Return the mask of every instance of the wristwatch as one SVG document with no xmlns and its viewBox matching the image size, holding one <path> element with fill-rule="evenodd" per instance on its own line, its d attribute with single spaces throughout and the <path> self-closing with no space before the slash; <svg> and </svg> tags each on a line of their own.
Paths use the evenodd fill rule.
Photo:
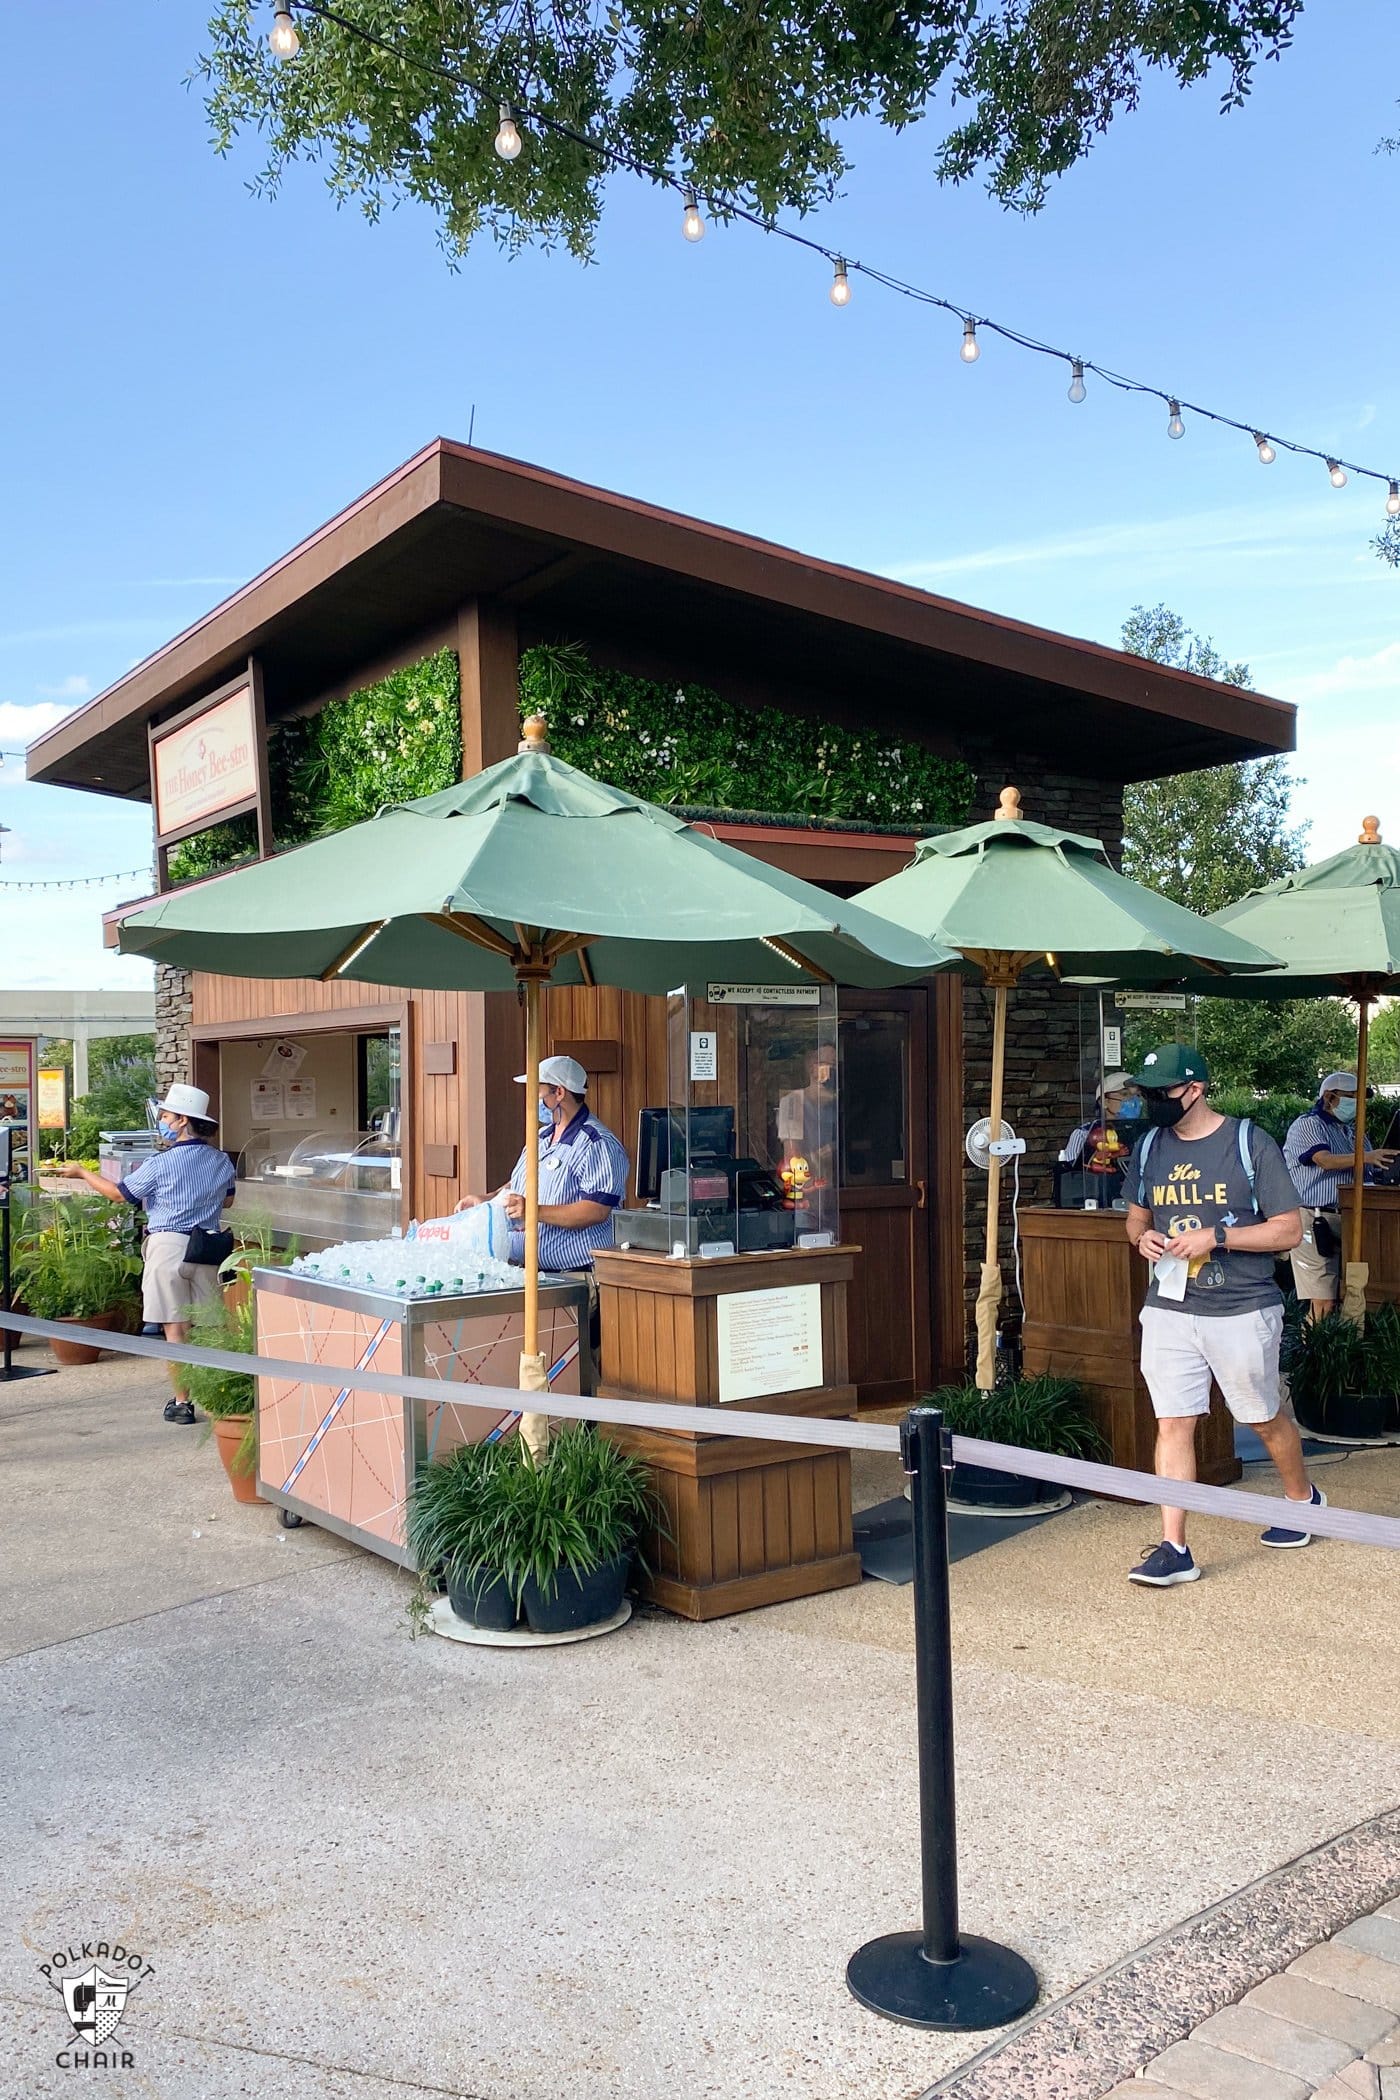
<svg viewBox="0 0 1400 2100">
<path fill-rule="evenodd" d="M 1214 1246 L 1218 1249 L 1225 1250 L 1227 1243 L 1227 1230 L 1223 1223 L 1217 1223 L 1214 1228 Z"/>
</svg>

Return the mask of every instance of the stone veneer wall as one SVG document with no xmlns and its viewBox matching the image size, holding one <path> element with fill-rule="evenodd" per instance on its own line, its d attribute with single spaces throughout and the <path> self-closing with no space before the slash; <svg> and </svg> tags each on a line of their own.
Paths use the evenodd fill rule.
<svg viewBox="0 0 1400 2100">
<path fill-rule="evenodd" d="M 157 964 L 155 972 L 155 1063 L 157 1079 L 162 1097 L 171 1084 L 192 1082 L 193 1060 L 191 1036 L 192 1014 L 192 977 L 190 972 L 172 966 Z"/>
<path fill-rule="evenodd" d="M 1008 1005 L 1004 1117 L 1029 1148 L 1021 1163 L 1021 1203 L 1046 1203 L 1052 1196 L 1052 1165 L 1080 1114 L 1081 1085 L 1093 1083 L 1081 1065 L 1081 1005 L 1079 993 L 1059 987 L 1013 990 Z M 1114 783 L 1043 772 L 1043 760 L 972 758 L 979 771 L 972 821 L 992 817 L 1004 784 L 1021 790 L 1023 816 L 1102 839 L 1115 866 L 1122 860 L 1123 789 Z M 963 1128 L 987 1114 L 990 1100 L 992 992 L 971 985 L 964 992 Z M 964 1259 L 970 1347 L 971 1319 L 985 1243 L 987 1177 L 964 1160 Z M 1001 1256 L 1007 1315 L 1016 1311 L 1010 1240 L 1010 1175 L 1003 1177 Z M 1096 1067 L 1097 1051 L 1092 1024 L 1084 1031 L 1084 1047 Z M 1085 1022 L 1097 1018 L 1086 997 Z"/>
</svg>

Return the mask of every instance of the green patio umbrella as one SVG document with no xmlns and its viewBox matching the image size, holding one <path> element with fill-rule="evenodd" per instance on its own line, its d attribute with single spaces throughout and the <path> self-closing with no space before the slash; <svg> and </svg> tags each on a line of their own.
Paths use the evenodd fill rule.
<svg viewBox="0 0 1400 2100">
<path fill-rule="evenodd" d="M 1364 1320 L 1367 1271 L 1361 1260 L 1369 1009 L 1379 994 L 1400 992 L 1400 851 L 1382 842 L 1378 817 L 1366 816 L 1356 844 L 1318 864 L 1289 874 L 1211 915 L 1213 923 L 1268 948 L 1279 960 L 1278 967 L 1249 982 L 1248 997 L 1346 996 L 1358 1004 L 1358 1096 L 1352 1190 L 1347 1219 L 1344 1311 L 1359 1323 Z"/>
<path fill-rule="evenodd" d="M 863 906 L 959 952 L 974 965 L 994 994 L 990 1127 L 993 1139 L 1001 1137 L 1008 991 L 1025 977 L 1156 985 L 1187 974 L 1265 970 L 1274 959 L 1267 951 L 1152 892 L 1113 870 L 1101 841 L 1022 819 L 1018 790 L 1005 788 L 993 820 L 922 841 L 911 866 L 860 894 Z M 990 1157 L 986 1246 L 977 1303 L 977 1384 L 988 1391 L 993 1381 L 995 1336 L 1002 1292 L 998 1255 L 1001 1158 Z"/>
<path fill-rule="evenodd" d="M 925 938 L 758 861 L 655 806 L 607 786 L 550 755 L 543 717 L 527 720 L 518 755 L 438 794 L 384 809 L 375 818 L 265 861 L 172 894 L 121 921 L 121 952 L 230 976 L 340 978 L 455 990 L 523 989 L 526 1024 L 525 1148 L 526 1174 L 523 1390 L 546 1389 L 538 1338 L 538 1159 L 536 1102 L 542 984 L 605 985 L 660 994 L 695 979 L 771 982 L 775 972 L 801 980 L 875 987 L 913 981 L 960 961 Z"/>
</svg>

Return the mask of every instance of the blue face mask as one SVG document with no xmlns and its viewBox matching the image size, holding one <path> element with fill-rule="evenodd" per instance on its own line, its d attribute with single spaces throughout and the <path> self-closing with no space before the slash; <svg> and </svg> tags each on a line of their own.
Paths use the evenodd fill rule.
<svg viewBox="0 0 1400 2100">
<path fill-rule="evenodd" d="M 1351 1123 L 1355 1121 L 1357 1111 L 1355 1097 L 1341 1096 L 1338 1101 L 1335 1112 L 1337 1119 L 1345 1123 Z"/>
<path fill-rule="evenodd" d="M 541 1129 L 553 1128 L 553 1115 L 551 1110 L 541 1098 L 538 1103 L 538 1122 Z"/>
<path fill-rule="evenodd" d="M 162 1118 L 158 1126 L 159 1134 L 167 1143 L 174 1143 L 177 1138 L 177 1131 L 175 1126 Z"/>
<path fill-rule="evenodd" d="M 1125 1098 L 1116 1115 L 1116 1120 L 1136 1120 L 1141 1119 L 1143 1111 L 1141 1097 L 1136 1095 Z"/>
</svg>

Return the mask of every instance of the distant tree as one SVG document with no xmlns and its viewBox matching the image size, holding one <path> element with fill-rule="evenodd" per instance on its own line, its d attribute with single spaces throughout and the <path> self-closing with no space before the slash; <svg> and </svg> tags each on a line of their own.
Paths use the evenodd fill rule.
<svg viewBox="0 0 1400 2100">
<path fill-rule="evenodd" d="M 1297 782 L 1282 756 L 1226 765 L 1129 785 L 1124 800 L 1124 872 L 1200 914 L 1217 910 L 1303 863 L 1307 825 L 1290 822 L 1291 798 Z M 1209 640 L 1189 632 L 1180 616 L 1160 604 L 1135 607 L 1122 628 L 1122 647 L 1151 660 L 1249 690 L 1252 682 L 1248 664 L 1227 662 Z"/>
<path fill-rule="evenodd" d="M 848 168 L 853 119 L 869 116 L 898 131 L 926 116 L 940 88 L 971 108 L 934 156 L 939 179 L 961 181 L 983 174 L 992 193 L 1012 209 L 1039 210 L 1053 178 L 1078 162 L 1119 113 L 1136 108 L 1145 76 L 1161 73 L 1187 86 L 1215 74 L 1227 109 L 1245 100 L 1257 62 L 1286 50 L 1303 0 L 1108 0 L 1070 7 L 1047 0 L 791 0 L 791 5 L 666 3 L 662 0 L 553 0 L 544 8 L 511 0 L 339 0 L 333 11 L 295 5 L 301 53 L 281 63 L 268 52 L 271 0 L 222 0 L 210 17 L 203 74 L 216 150 L 251 132 L 265 141 L 266 163 L 258 188 L 271 193 L 294 160 L 320 160 L 336 202 L 357 200 L 370 218 L 403 197 L 431 208 L 448 252 L 462 253 L 483 229 L 508 246 L 560 242 L 587 256 L 601 215 L 609 164 L 576 142 L 578 133 L 606 141 L 617 165 L 664 171 L 764 215 L 809 211 L 836 196 Z M 500 101 L 523 103 L 576 136 L 522 119 L 523 149 L 509 164 L 492 151 Z"/>
<path fill-rule="evenodd" d="M 1212 913 L 1303 864 L 1307 825 L 1291 820 L 1291 797 L 1298 782 L 1283 757 L 1227 765 L 1132 785 L 1124 793 L 1124 870 L 1133 878 L 1201 914 Z M 1273 1092 L 1312 1093 L 1321 1071 L 1355 1053 L 1355 1023 L 1344 1003 L 1334 999 L 1273 1001 L 1204 998 L 1194 1001 L 1187 1030 L 1205 1054 L 1216 1083 Z M 1252 682 L 1247 663 L 1227 663 L 1208 639 L 1190 633 L 1179 616 L 1162 605 L 1134 608 L 1121 633 L 1125 650 L 1248 690 Z"/>
<path fill-rule="evenodd" d="M 1379 1085 L 1400 1084 L 1400 1000 L 1392 999 L 1378 1006 L 1372 1016 L 1369 1032 L 1368 1069 L 1370 1078 Z"/>
<path fill-rule="evenodd" d="M 1371 545 L 1378 558 L 1394 568 L 1400 569 L 1400 519 L 1391 519 L 1376 538 L 1372 540 Z"/>
</svg>

